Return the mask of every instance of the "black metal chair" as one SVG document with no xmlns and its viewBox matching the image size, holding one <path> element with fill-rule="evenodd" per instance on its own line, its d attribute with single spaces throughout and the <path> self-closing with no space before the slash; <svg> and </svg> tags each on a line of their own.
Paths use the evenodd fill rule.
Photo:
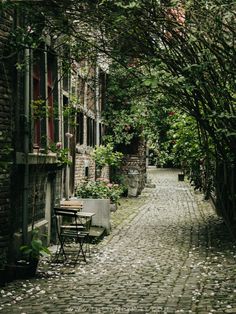
<svg viewBox="0 0 236 314">
<path fill-rule="evenodd" d="M 64 258 L 65 261 L 69 261 L 68 257 L 74 255 L 75 257 L 73 261 L 75 266 L 79 260 L 80 254 L 82 257 L 84 262 L 87 263 L 86 256 L 86 250 L 84 249 L 84 245 L 87 239 L 88 235 L 86 228 L 79 220 L 77 215 L 78 211 L 77 209 L 66 208 L 60 207 L 54 207 L 54 211 L 56 222 L 57 233 L 59 242 L 55 257 L 55 262 L 59 262 L 60 257 Z M 71 242 L 79 245 L 74 245 L 74 249 L 71 250 Z"/>
<path fill-rule="evenodd" d="M 90 231 L 92 219 L 92 216 L 96 215 L 94 213 L 82 212 L 78 212 L 77 217 L 78 220 L 81 233 L 81 236 L 84 236 L 84 242 L 83 251 L 85 254 L 86 255 L 90 256 L 90 242 L 91 244 L 90 237 Z"/>
</svg>

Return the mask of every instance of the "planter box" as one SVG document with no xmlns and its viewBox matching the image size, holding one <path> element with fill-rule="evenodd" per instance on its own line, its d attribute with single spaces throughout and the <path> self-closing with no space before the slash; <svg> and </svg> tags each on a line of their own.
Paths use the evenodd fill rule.
<svg viewBox="0 0 236 314">
<path fill-rule="evenodd" d="M 28 279 L 34 277 L 36 274 L 38 264 L 38 260 L 34 260 L 30 263 L 26 263 L 28 262 L 22 261 L 16 262 L 16 264 L 12 264 L 6 265 L 6 281 L 8 282 L 12 281 L 16 279 Z"/>
<path fill-rule="evenodd" d="M 178 174 L 178 180 L 180 181 L 184 181 L 184 179 L 185 175 L 183 174 Z"/>
<path fill-rule="evenodd" d="M 108 199 L 81 199 L 77 198 L 83 205 L 82 212 L 89 212 L 94 213 L 96 214 L 92 217 L 92 221 L 91 226 L 101 227 L 105 228 L 106 234 L 110 234 L 111 229 L 110 216 L 110 200 Z"/>
<path fill-rule="evenodd" d="M 0 269 L 0 287 L 3 287 L 7 281 L 6 276 L 6 270 L 4 269 Z"/>
</svg>

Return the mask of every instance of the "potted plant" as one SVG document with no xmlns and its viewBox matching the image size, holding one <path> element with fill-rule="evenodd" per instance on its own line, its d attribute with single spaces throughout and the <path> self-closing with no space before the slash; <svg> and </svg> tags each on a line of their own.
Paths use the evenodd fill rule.
<svg viewBox="0 0 236 314">
<path fill-rule="evenodd" d="M 123 191 L 123 189 L 120 185 L 116 184 L 110 183 L 108 179 L 104 178 L 98 178 L 96 181 L 86 182 L 79 186 L 76 190 L 76 196 L 82 198 L 106 199 L 109 199 L 111 203 L 113 203 L 117 204 L 120 198 Z"/>
<path fill-rule="evenodd" d="M 6 268 L 5 270 L 6 262 L 6 254 L 4 250 L 0 250 L 0 287 L 4 285 L 6 281 Z"/>
<path fill-rule="evenodd" d="M 96 226 L 105 228 L 107 234 L 111 233 L 110 232 L 111 226 L 110 219 L 111 205 L 112 203 L 117 204 L 120 197 L 123 191 L 123 188 L 117 184 L 110 183 L 108 179 L 104 178 L 98 178 L 96 181 L 86 182 L 77 187 L 75 196 L 82 201 L 83 205 L 83 211 L 94 212 L 95 214 L 92 219 L 92 226 Z"/>
<path fill-rule="evenodd" d="M 23 260 L 17 261 L 16 266 L 16 277 L 19 278 L 25 277 L 23 278 L 35 276 L 37 269 L 38 264 L 40 257 L 47 256 L 51 254 L 48 248 L 49 247 L 44 246 L 42 241 L 40 238 L 38 229 L 33 229 L 32 232 L 32 237 L 30 243 L 26 245 L 22 245 L 20 248 L 24 258 Z"/>
</svg>

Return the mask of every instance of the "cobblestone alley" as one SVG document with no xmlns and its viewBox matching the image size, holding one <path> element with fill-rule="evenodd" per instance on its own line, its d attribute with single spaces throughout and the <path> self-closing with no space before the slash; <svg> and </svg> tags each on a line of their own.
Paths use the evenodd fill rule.
<svg viewBox="0 0 236 314">
<path fill-rule="evenodd" d="M 236 256 L 235 245 L 222 220 L 216 216 L 209 203 L 203 200 L 203 195 L 194 192 L 193 188 L 186 182 L 178 182 L 177 171 L 173 170 L 151 168 L 149 172 L 149 178 L 156 184 L 156 188 L 146 188 L 139 198 L 130 202 L 134 205 L 125 207 L 126 201 L 122 201 L 121 209 L 114 213 L 112 219 L 113 229 L 111 235 L 107 237 L 95 247 L 87 265 L 81 264 L 75 268 L 61 267 L 57 269 L 49 269 L 45 276 L 32 280 L 16 281 L 2 288 L 0 292 L 0 313 L 40 314 L 47 313 L 159 313 L 236 313 L 236 269 L 235 264 Z"/>
</svg>

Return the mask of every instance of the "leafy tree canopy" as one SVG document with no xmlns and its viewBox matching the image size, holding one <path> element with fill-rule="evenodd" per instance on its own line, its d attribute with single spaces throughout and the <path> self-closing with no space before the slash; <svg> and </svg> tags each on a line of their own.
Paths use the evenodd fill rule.
<svg viewBox="0 0 236 314">
<path fill-rule="evenodd" d="M 113 68 L 114 76 L 111 80 L 108 102 L 109 100 L 111 118 L 115 121 L 119 114 L 115 115 L 118 110 L 122 117 L 116 134 L 122 134 L 125 127 L 130 126 L 140 129 L 142 124 L 149 120 L 149 125 L 154 125 L 160 122 L 161 116 L 171 108 L 179 108 L 181 113 L 185 113 L 196 121 L 199 131 L 202 147 L 209 152 L 208 158 L 212 157 L 212 151 L 216 161 L 228 164 L 235 165 L 235 153 L 236 149 L 235 132 L 236 123 L 235 106 L 236 95 L 235 90 L 235 61 L 236 5 L 234 0 L 216 0 L 202 1 L 188 0 L 184 1 L 160 0 L 64 0 L 54 1 L 5 1 L 1 3 L 2 10 L 8 10 L 13 7 L 23 14 L 24 21 L 20 21 L 12 34 L 9 50 L 2 56 L 1 60 L 27 47 L 35 48 L 40 45 L 40 41 L 49 37 L 55 48 L 69 46 L 70 57 L 80 61 L 86 57 L 96 60 L 98 55 L 105 54 L 115 62 L 123 66 L 123 70 Z M 220 194 L 234 194 L 230 188 Z M 235 196 L 228 197 L 230 207 Z M 158 131 L 155 126 L 153 134 Z M 128 135 L 125 140 L 130 140 Z"/>
</svg>

